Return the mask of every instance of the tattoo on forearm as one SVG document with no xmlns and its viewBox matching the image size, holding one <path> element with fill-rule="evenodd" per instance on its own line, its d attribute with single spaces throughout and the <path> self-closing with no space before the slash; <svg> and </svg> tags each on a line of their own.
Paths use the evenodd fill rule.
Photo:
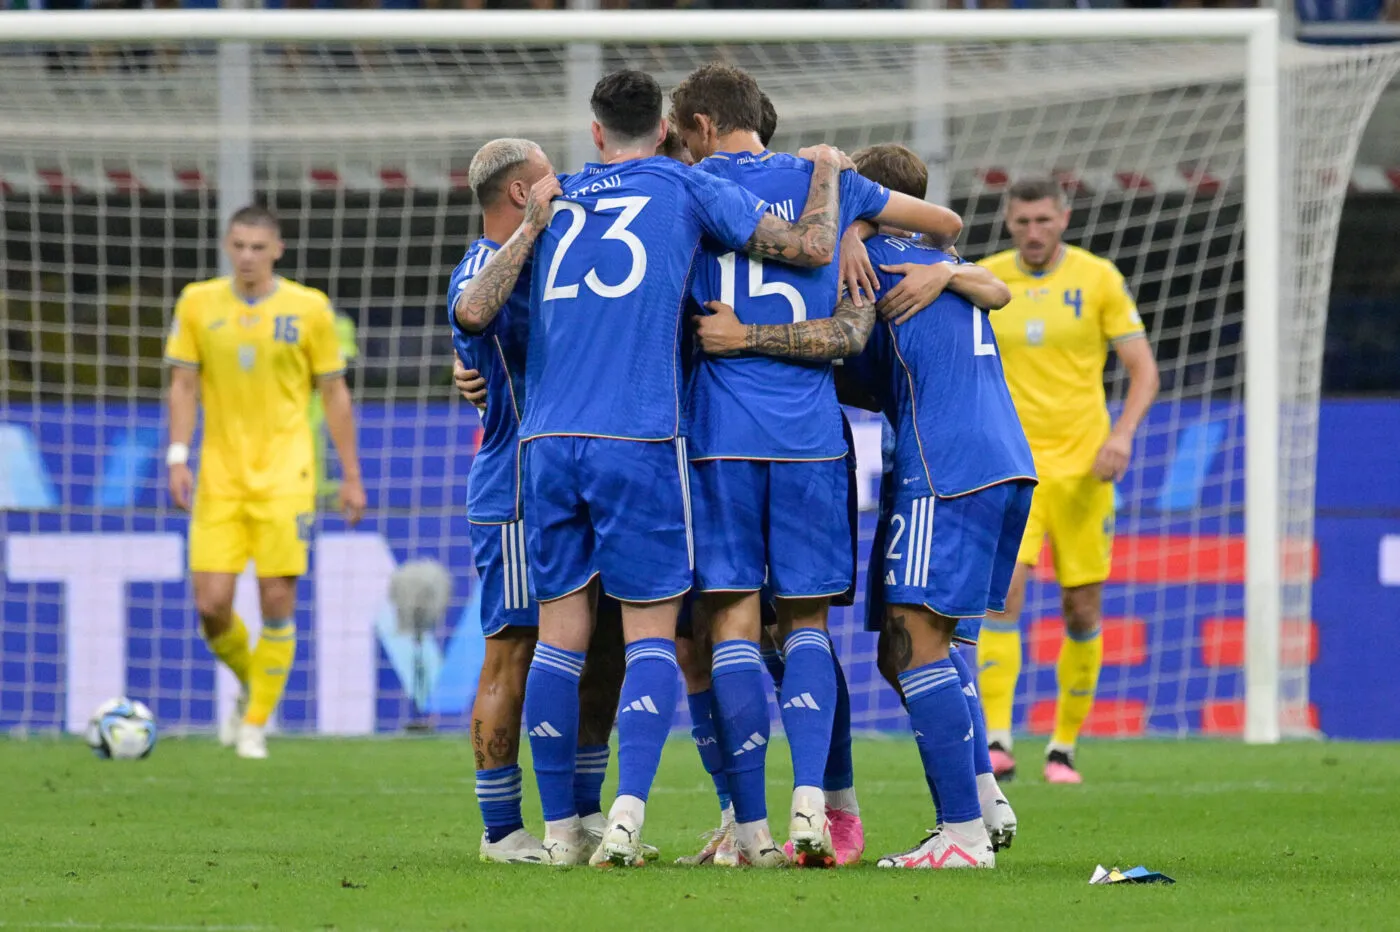
<svg viewBox="0 0 1400 932">
<path fill-rule="evenodd" d="M 857 306 L 847 297 L 837 305 L 832 317 L 783 325 L 751 325 L 746 328 L 746 351 L 760 354 L 815 361 L 830 360 L 859 354 L 863 350 L 875 321 L 874 305 Z"/>
<path fill-rule="evenodd" d="M 488 326 L 509 298 L 516 286 L 522 268 L 532 253 L 535 238 L 523 224 L 490 259 L 478 274 L 467 282 L 455 305 L 456 318 L 460 326 L 471 331 L 480 331 Z"/>
<path fill-rule="evenodd" d="M 818 162 L 815 166 L 805 208 L 797 222 L 790 224 L 770 214 L 765 214 L 746 246 L 746 253 L 762 258 L 772 258 L 799 266 L 818 266 L 828 264 L 835 254 L 839 211 L 839 170 L 834 163 Z"/>
</svg>

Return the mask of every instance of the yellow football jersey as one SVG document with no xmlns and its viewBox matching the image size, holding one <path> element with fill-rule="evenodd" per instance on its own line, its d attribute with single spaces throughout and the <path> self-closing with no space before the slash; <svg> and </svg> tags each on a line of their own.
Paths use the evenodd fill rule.
<svg viewBox="0 0 1400 932">
<path fill-rule="evenodd" d="M 260 499 L 314 494 L 313 437 L 307 413 L 315 379 L 343 372 L 346 366 L 329 301 L 325 293 L 279 277 L 274 293 L 252 305 L 236 294 L 227 276 L 188 285 L 180 295 L 165 355 L 170 364 L 199 369 L 204 422 L 198 493 L 216 498 Z"/>
<path fill-rule="evenodd" d="M 1014 249 L 991 256 L 979 263 L 1007 283 L 1013 296 L 1010 305 L 989 315 L 1002 357 L 1006 379 L 1041 477 L 1070 477 L 1088 474 L 1111 428 L 1102 379 L 1109 345 L 1117 340 L 1143 334 L 1142 321 L 1122 275 L 1111 262 L 1067 244 L 1057 264 L 1037 274 L 1022 266 Z"/>
</svg>

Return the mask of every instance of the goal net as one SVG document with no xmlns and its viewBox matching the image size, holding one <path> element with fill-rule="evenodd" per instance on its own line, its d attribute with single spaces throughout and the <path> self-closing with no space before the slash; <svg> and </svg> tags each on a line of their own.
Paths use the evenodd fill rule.
<svg viewBox="0 0 1400 932">
<path fill-rule="evenodd" d="M 966 217 L 962 253 L 976 258 L 1010 246 L 999 216 L 1006 183 L 1024 173 L 1055 173 L 1072 199 L 1070 241 L 1114 260 L 1136 296 L 1162 371 L 1162 395 L 1138 434 L 1131 471 L 1118 488 L 1115 564 L 1105 599 L 1105 667 L 1089 734 L 1241 734 L 1245 717 L 1246 481 L 1250 461 L 1279 462 L 1278 575 L 1268 583 L 1280 607 L 1279 711 L 1285 730 L 1307 730 L 1313 492 L 1320 369 L 1332 254 L 1354 151 L 1377 95 L 1400 65 L 1400 51 L 1282 49 L 1282 252 L 1275 309 L 1250 309 L 1280 336 L 1278 359 L 1263 364 L 1245 354 L 1246 118 L 1244 41 L 1052 40 L 1003 16 L 995 42 L 847 42 L 849 19 L 801 42 L 784 41 L 785 29 L 743 32 L 715 44 L 628 41 L 655 18 L 615 14 L 616 37 L 600 44 L 567 42 L 571 21 L 536 13 L 539 39 L 477 42 L 465 17 L 438 42 L 384 41 L 387 14 L 370 18 L 357 42 L 217 44 L 171 34 L 124 43 L 0 42 L 0 498 L 4 527 L 0 724 L 27 730 L 77 728 L 100 701 L 126 692 L 147 702 L 167 727 L 209 729 L 233 693 L 199 638 L 184 567 L 186 521 L 164 494 L 161 350 L 175 298 L 186 283 L 219 274 L 220 218 L 251 195 L 280 213 L 288 248 L 280 273 L 328 292 L 359 355 L 351 374 L 371 516 L 352 534 L 329 507 L 318 517 L 312 567 L 299 592 L 300 655 L 279 717 L 282 729 L 342 734 L 393 730 L 425 714 L 446 728 L 464 723 L 481 648 L 464 506 L 466 473 L 479 433 L 477 413 L 453 397 L 443 295 L 448 272 L 481 228 L 464 173 L 474 149 L 493 136 L 531 137 L 566 171 L 589 158 L 587 95 L 598 75 L 624 66 L 649 70 L 669 91 L 692 67 L 721 58 L 750 70 L 774 102 L 780 119 L 773 149 L 904 141 L 930 161 L 935 191 Z M 1044 574 L 1034 578 L 1024 618 L 1028 656 L 1016 707 L 1018 729 L 1048 731 L 1061 629 L 1058 589 Z M 438 637 L 419 642 L 399 630 L 387 592 L 395 565 L 434 558 L 453 571 L 456 591 Z M 875 673 L 873 637 L 860 632 L 859 608 L 836 611 L 832 626 L 852 689 L 856 728 L 903 728 L 898 702 Z M 1280 373 L 1280 448 L 1247 449 L 1244 394 L 1256 365 Z M 867 509 L 879 474 L 879 422 L 854 413 Z M 257 594 L 251 576 L 240 580 L 236 609 L 256 629 Z M 1121 399 L 1126 380 L 1110 368 L 1110 398 Z M 874 513 L 864 511 L 861 538 L 868 549 Z M 323 485 L 329 492 L 338 473 L 332 452 Z"/>
</svg>

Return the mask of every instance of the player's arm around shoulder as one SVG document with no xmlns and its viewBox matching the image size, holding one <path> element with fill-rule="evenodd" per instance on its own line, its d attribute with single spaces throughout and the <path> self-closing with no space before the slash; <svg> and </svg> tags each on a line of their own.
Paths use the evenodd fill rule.
<svg viewBox="0 0 1400 932">
<path fill-rule="evenodd" d="M 880 265 L 881 271 L 901 276 L 900 281 L 881 298 L 878 308 L 882 318 L 901 324 L 932 303 L 946 290 L 962 296 L 977 307 L 990 311 L 1005 307 L 1011 300 L 1010 288 L 987 268 L 955 259 L 928 264 L 906 262 Z"/>
<path fill-rule="evenodd" d="M 840 213 L 839 206 L 839 180 L 842 170 L 853 168 L 850 158 L 834 147 L 822 145 L 801 150 L 798 155 L 813 162 L 813 172 L 803 213 L 794 224 L 766 212 L 762 216 L 743 250 L 753 256 L 772 259 L 799 267 L 820 267 L 830 264 L 837 252 Z"/>
<path fill-rule="evenodd" d="M 458 325 L 468 333 L 480 333 L 489 326 L 514 291 L 522 269 L 532 254 L 535 242 L 552 218 L 551 200 L 561 195 L 562 189 L 558 177 L 550 172 L 534 183 L 527 198 L 523 222 L 477 274 L 467 280 L 456 300 L 453 310 Z"/>
</svg>

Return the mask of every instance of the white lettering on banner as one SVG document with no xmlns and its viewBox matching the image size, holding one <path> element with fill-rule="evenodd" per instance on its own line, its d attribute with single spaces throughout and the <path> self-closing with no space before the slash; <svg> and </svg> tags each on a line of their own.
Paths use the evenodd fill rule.
<svg viewBox="0 0 1400 932">
<path fill-rule="evenodd" d="M 6 543 L 5 572 L 15 582 L 63 584 L 66 673 L 65 727 L 71 732 L 80 732 L 99 704 L 126 691 L 127 585 L 133 582 L 169 582 L 184 579 L 184 540 L 178 534 L 13 534 Z"/>
<path fill-rule="evenodd" d="M 315 614 L 317 731 L 322 734 L 359 735 L 374 733 L 377 686 L 377 641 L 374 623 L 385 602 L 389 581 L 397 563 L 385 540 L 377 534 L 324 534 L 317 538 L 315 553 Z"/>
<path fill-rule="evenodd" d="M 1381 538 L 1379 548 L 1378 573 L 1380 585 L 1390 587 L 1400 587 L 1400 535 L 1386 535 Z"/>
</svg>

